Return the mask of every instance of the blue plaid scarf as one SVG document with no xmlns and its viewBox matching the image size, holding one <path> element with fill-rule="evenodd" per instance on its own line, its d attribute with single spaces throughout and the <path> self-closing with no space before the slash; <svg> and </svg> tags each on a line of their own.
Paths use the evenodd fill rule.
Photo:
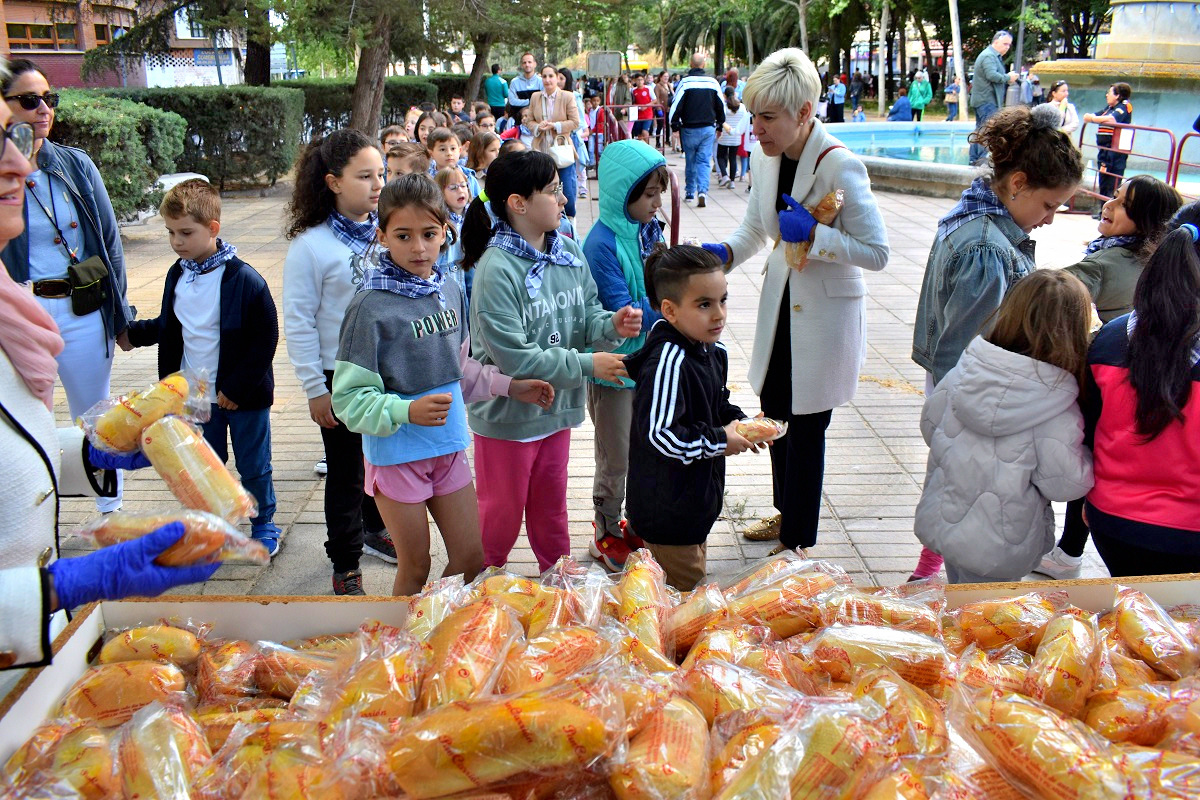
<svg viewBox="0 0 1200 800">
<path fill-rule="evenodd" d="M 416 299 L 436 293 L 440 302 L 445 303 L 442 288 L 446 280 L 445 274 L 438 265 L 434 265 L 431 277 L 426 279 L 395 265 L 388 252 L 385 250 L 380 253 L 378 265 L 365 271 L 360 290 L 373 289 L 387 291 L 407 297 Z"/>
<path fill-rule="evenodd" d="M 968 189 L 963 192 L 957 205 L 938 222 L 938 238 L 944 238 L 963 225 L 977 218 L 989 215 L 1012 218 L 1010 213 L 1002 204 L 991 188 L 987 179 L 978 176 Z"/>
<path fill-rule="evenodd" d="M 1089 255 L 1095 252 L 1118 246 L 1124 246 L 1137 243 L 1141 241 L 1142 237 L 1135 235 L 1120 235 L 1122 236 L 1098 237 L 1090 242 L 1085 251 L 1085 255 Z"/>
<path fill-rule="evenodd" d="M 640 225 L 638 233 L 639 243 L 639 252 L 643 260 L 649 256 L 655 245 L 663 239 L 661 224 L 657 218 L 653 218 L 650 222 Z"/>
<path fill-rule="evenodd" d="M 231 259 L 235 257 L 237 252 L 236 246 L 217 238 L 217 251 L 202 262 L 197 262 L 190 259 L 180 259 L 180 264 L 187 274 L 185 283 L 192 283 L 199 276 L 210 272 L 224 265 Z"/>
<path fill-rule="evenodd" d="M 1138 320 L 1138 316 L 1136 310 L 1130 312 L 1127 319 L 1126 328 L 1127 338 L 1131 338 L 1136 328 Z M 1200 364 L 1200 335 L 1192 343 L 1190 358 L 1193 366 Z"/>
<path fill-rule="evenodd" d="M 495 247 L 523 259 L 533 262 L 525 278 L 524 283 L 531 299 L 536 298 L 539 293 L 545 268 L 550 264 L 567 267 L 583 267 L 586 265 L 566 248 L 557 231 L 546 233 L 547 252 L 541 252 L 535 249 L 505 222 L 499 220 L 494 228 L 487 247 Z"/>
<path fill-rule="evenodd" d="M 357 222 L 346 217 L 335 210 L 329 215 L 328 222 L 336 238 L 359 256 L 364 256 L 377 241 L 377 212 L 371 212 L 365 222 Z"/>
</svg>

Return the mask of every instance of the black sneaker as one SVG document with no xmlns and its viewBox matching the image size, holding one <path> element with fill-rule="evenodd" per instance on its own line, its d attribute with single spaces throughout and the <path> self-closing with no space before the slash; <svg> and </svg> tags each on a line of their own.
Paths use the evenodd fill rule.
<svg viewBox="0 0 1200 800">
<path fill-rule="evenodd" d="M 332 579 L 334 594 L 341 596 L 349 595 L 360 596 L 365 595 L 362 585 L 362 573 L 358 568 L 344 572 L 335 572 Z"/>
<path fill-rule="evenodd" d="M 364 531 L 363 552 L 375 556 L 391 564 L 398 564 L 395 547 L 387 531 L 383 530 L 378 532 Z"/>
</svg>

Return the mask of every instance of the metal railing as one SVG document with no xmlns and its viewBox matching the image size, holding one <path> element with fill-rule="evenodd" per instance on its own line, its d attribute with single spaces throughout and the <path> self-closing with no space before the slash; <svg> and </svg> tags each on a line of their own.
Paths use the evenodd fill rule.
<svg viewBox="0 0 1200 800">
<path fill-rule="evenodd" d="M 1178 142 L 1174 155 L 1174 161 L 1173 170 L 1168 181 L 1177 191 L 1181 168 L 1186 167 L 1200 172 L 1200 162 L 1184 161 L 1184 152 L 1188 142 L 1200 142 L 1200 133 L 1193 131 L 1184 135 Z M 1200 190 L 1195 194 L 1190 194 L 1186 192 L 1179 192 L 1189 200 L 1194 200 L 1200 198 Z"/>
<path fill-rule="evenodd" d="M 603 145 L 606 146 L 612 142 L 630 138 L 630 130 L 627 130 L 613 110 L 618 109 L 655 107 L 664 108 L 661 104 L 654 103 L 649 106 L 627 105 L 614 106 L 604 105 L 600 107 L 604 114 L 603 134 L 604 138 Z M 666 223 L 670 231 L 668 240 L 671 247 L 679 244 L 682 200 L 678 179 L 674 170 L 667 169 L 670 176 L 670 213 Z M 670 145 L 670 127 L 666 124 L 664 111 L 664 129 L 660 151 L 666 154 L 665 148 Z M 596 153 L 593 145 L 592 155 L 594 164 L 598 167 L 601 153 Z M 597 201 L 602 190 L 597 183 Z M 657 123 L 658 118 L 653 118 L 653 122 Z"/>
<path fill-rule="evenodd" d="M 1164 164 L 1165 182 L 1174 185 L 1178 147 L 1175 135 L 1171 130 L 1157 127 L 1116 123 L 1103 123 L 1104 127 L 1112 127 L 1115 131 L 1112 144 L 1105 146 L 1095 144 L 1095 135 L 1091 135 L 1091 143 L 1086 142 L 1089 126 L 1100 127 L 1100 123 L 1082 122 L 1079 131 L 1079 148 L 1091 170 L 1092 180 L 1088 182 L 1088 168 L 1085 168 L 1084 186 L 1077 190 L 1076 197 L 1081 195 L 1104 202 L 1111 198 L 1099 191 L 1099 178 L 1101 174 L 1110 174 L 1115 178 L 1114 193 L 1125 176 L 1103 171 L 1099 162 L 1101 152 L 1110 152 Z M 1168 155 L 1164 157 L 1153 155 L 1148 151 L 1137 151 L 1138 133 L 1166 136 L 1169 142 Z M 1088 158 L 1089 153 L 1094 153 L 1094 158 Z M 1071 203 L 1073 209 L 1075 197 Z"/>
</svg>

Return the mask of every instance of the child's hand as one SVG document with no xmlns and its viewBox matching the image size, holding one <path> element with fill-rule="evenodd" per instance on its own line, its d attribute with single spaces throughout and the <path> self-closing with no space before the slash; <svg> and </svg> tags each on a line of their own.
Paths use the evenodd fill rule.
<svg viewBox="0 0 1200 800">
<path fill-rule="evenodd" d="M 554 397 L 554 387 L 546 381 L 533 379 L 515 379 L 510 383 L 509 397 L 518 401 L 537 405 L 544 409 L 548 409 L 552 404 Z"/>
<path fill-rule="evenodd" d="M 618 335 L 624 338 L 633 338 L 638 336 L 641 331 L 642 311 L 631 306 L 626 306 L 617 311 L 613 317 L 614 326 Z"/>
<path fill-rule="evenodd" d="M 136 348 L 131 344 L 127 330 L 122 332 L 115 337 L 115 341 L 122 351 L 127 352 Z"/>
<path fill-rule="evenodd" d="M 593 353 L 593 376 L 611 383 L 621 383 L 621 379 L 629 376 L 623 365 L 624 356 L 612 353 L 602 352 Z"/>
<path fill-rule="evenodd" d="M 232 401 L 220 391 L 217 392 L 217 403 L 220 408 L 227 410 L 238 410 L 238 405 Z"/>
<path fill-rule="evenodd" d="M 317 397 L 313 398 L 308 401 L 310 412 L 310 418 L 320 426 L 329 429 L 338 427 L 338 421 L 335 416 L 332 409 L 332 398 L 330 392 Z"/>
<path fill-rule="evenodd" d="M 439 393 L 425 396 L 411 402 L 408 410 L 409 422 L 413 424 L 432 427 L 444 426 L 452 403 L 452 396 L 448 393 Z"/>
<path fill-rule="evenodd" d="M 728 424 L 724 428 L 727 438 L 727 443 L 725 453 L 726 456 L 736 455 L 748 450 L 753 452 L 757 452 L 760 446 L 753 443 L 736 431 L 737 420 Z"/>
</svg>

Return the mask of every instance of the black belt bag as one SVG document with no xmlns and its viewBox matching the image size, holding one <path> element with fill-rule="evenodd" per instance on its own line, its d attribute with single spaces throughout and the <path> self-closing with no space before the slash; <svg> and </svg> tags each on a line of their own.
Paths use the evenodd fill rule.
<svg viewBox="0 0 1200 800">
<path fill-rule="evenodd" d="M 109 296 L 104 282 L 109 274 L 108 269 L 103 260 L 97 254 L 81 262 L 73 263 L 67 269 L 68 279 L 71 289 L 72 312 L 77 316 L 85 316 L 102 308 Z"/>
</svg>

